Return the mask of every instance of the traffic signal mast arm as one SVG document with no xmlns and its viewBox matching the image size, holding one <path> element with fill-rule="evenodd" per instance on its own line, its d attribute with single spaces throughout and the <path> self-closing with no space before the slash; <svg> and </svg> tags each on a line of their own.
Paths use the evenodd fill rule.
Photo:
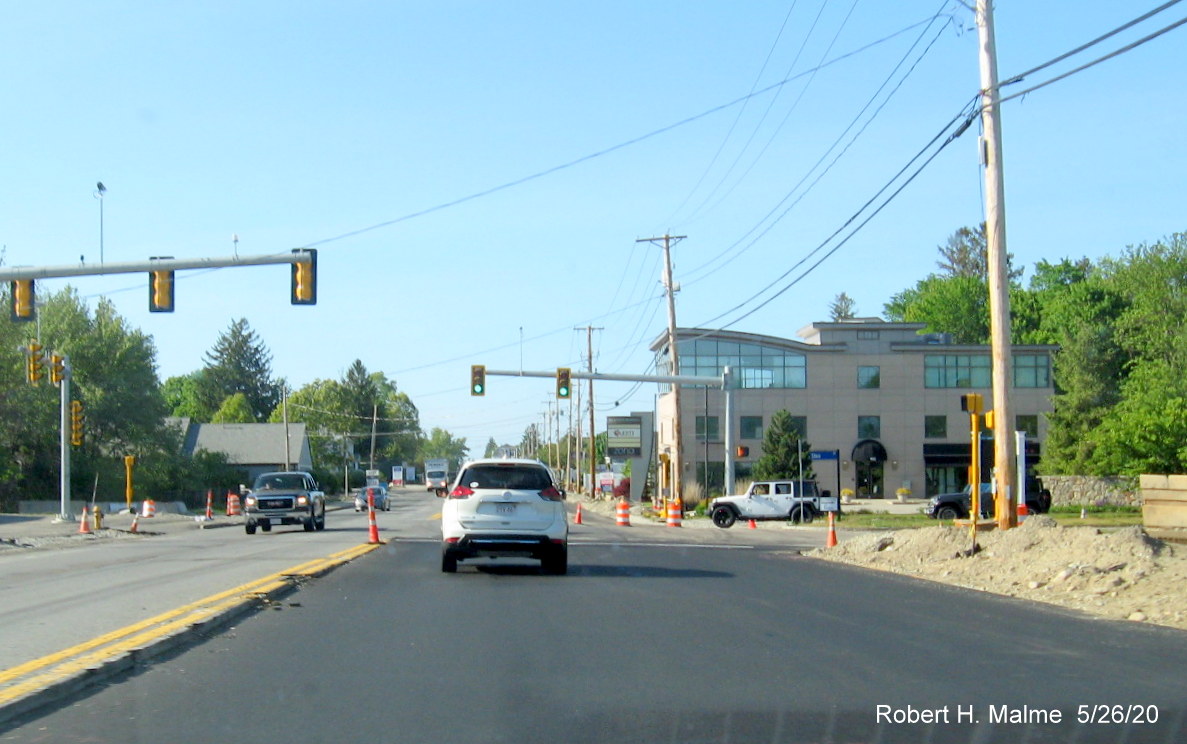
<svg viewBox="0 0 1187 744">
<path fill-rule="evenodd" d="M 583 372 L 571 369 L 569 374 L 572 379 L 591 379 L 597 381 L 611 381 L 648 382 L 704 386 L 720 388 L 724 387 L 724 376 L 653 375 L 637 375 L 607 374 L 596 372 Z M 485 369 L 485 375 L 490 376 L 556 378 L 556 370 L 545 371 L 501 370 Z"/>
<path fill-rule="evenodd" d="M 160 271 L 221 268 L 241 266 L 311 263 L 313 250 L 298 250 L 293 252 L 251 256 L 239 256 L 224 258 L 209 258 L 187 259 L 163 258 L 134 262 L 36 267 L 29 266 L 15 267 L 0 267 L 0 281 L 9 281 L 77 276 L 89 276 Z"/>
</svg>

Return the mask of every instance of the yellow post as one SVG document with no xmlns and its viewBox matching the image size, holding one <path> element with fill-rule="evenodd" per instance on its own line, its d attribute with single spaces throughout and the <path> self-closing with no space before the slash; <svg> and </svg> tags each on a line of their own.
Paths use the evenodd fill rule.
<svg viewBox="0 0 1187 744">
<path fill-rule="evenodd" d="M 132 513 L 132 505 L 134 492 L 133 483 L 133 469 L 136 459 L 134 455 L 128 455 L 124 457 L 124 461 L 126 472 L 126 502 L 129 513 Z"/>
</svg>

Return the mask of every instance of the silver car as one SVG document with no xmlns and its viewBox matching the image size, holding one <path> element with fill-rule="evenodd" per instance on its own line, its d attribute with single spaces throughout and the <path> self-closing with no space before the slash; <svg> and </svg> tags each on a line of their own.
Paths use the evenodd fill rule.
<svg viewBox="0 0 1187 744">
<path fill-rule="evenodd" d="M 379 485 L 367 486 L 359 489 L 355 492 L 354 509 L 357 512 L 368 510 L 368 495 L 372 500 L 374 509 L 384 511 L 389 511 L 390 507 L 389 496 L 386 487 Z"/>
<path fill-rule="evenodd" d="M 557 486 L 550 470 L 540 461 L 511 459 L 484 459 L 466 463 L 459 472 L 442 508 L 442 571 L 449 573 L 457 572 L 458 561 L 483 556 L 509 556 L 539 559 L 543 572 L 560 575 L 567 572 L 568 521 L 563 501 L 565 494 Z"/>
</svg>

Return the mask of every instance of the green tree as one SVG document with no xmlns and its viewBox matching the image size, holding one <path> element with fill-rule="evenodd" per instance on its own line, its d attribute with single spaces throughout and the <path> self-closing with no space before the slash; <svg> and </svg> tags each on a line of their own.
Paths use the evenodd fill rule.
<svg viewBox="0 0 1187 744">
<path fill-rule="evenodd" d="M 446 458 L 452 463 L 460 463 L 467 458 L 469 451 L 465 438 L 456 438 L 447 431 L 435 426 L 430 432 L 428 436 L 422 443 L 420 453 L 420 462 L 432 458 Z"/>
<path fill-rule="evenodd" d="M 984 221 L 976 228 L 963 227 L 954 232 L 938 250 L 941 257 L 936 263 L 946 277 L 965 277 L 986 279 L 988 275 L 988 262 L 986 228 Z M 1008 281 L 1015 281 L 1021 277 L 1023 271 L 1012 269 L 1013 254 L 1006 253 Z"/>
<path fill-rule="evenodd" d="M 774 413 L 764 435 L 763 454 L 756 462 L 753 471 L 754 478 L 761 480 L 782 479 L 802 479 L 809 480 L 815 478 L 810 455 L 811 444 L 803 439 L 789 411 L 783 409 Z"/>
<path fill-rule="evenodd" d="M 206 365 L 197 379 L 197 396 L 201 406 L 213 412 L 217 410 L 226 398 L 237 393 L 243 393 L 252 412 L 254 421 L 264 421 L 280 401 L 280 387 L 271 377 L 271 355 L 244 318 L 233 322 L 226 332 L 221 333 L 214 346 L 205 356 Z"/>
<path fill-rule="evenodd" d="M 230 423 L 254 423 L 254 418 L 251 410 L 243 393 L 236 393 L 226 399 L 213 417 L 211 423 L 225 424 Z"/>
<path fill-rule="evenodd" d="M 187 417 L 200 422 L 210 421 L 215 412 L 203 406 L 199 396 L 200 385 L 199 380 L 202 375 L 202 371 L 196 371 L 187 375 L 170 377 L 162 384 L 162 393 L 171 416 L 180 417 Z"/>
<path fill-rule="evenodd" d="M 487 458 L 494 457 L 498 449 L 498 445 L 495 439 L 491 437 L 486 445 L 483 456 Z"/>
<path fill-rule="evenodd" d="M 69 358 L 71 373 L 71 398 L 82 401 L 85 418 L 85 445 L 72 451 L 72 490 L 89 493 L 92 488 L 113 501 L 123 498 L 123 454 L 135 454 L 143 461 L 178 455 L 162 443 L 170 441 L 162 425 L 166 409 L 156 374 L 156 351 L 150 337 L 128 326 L 107 299 L 100 299 L 92 312 L 71 287 L 58 292 L 41 295 L 38 305 L 38 325 L 0 321 L 0 345 L 8 372 L 0 382 L 0 447 L 10 455 L 0 463 L 0 495 L 5 507 L 15 507 L 15 498 L 53 498 L 58 492 L 60 405 L 60 392 L 45 381 L 35 387 L 24 380 L 25 354 L 19 350 L 40 327 L 41 342 L 46 352 L 54 351 Z"/>
<path fill-rule="evenodd" d="M 926 333 L 949 333 L 955 343 L 984 344 L 989 342 L 989 310 L 987 282 L 982 278 L 961 275 L 946 277 L 931 275 L 911 288 L 894 295 L 884 307 L 885 318 L 894 322 L 918 322 L 927 324 Z"/>
<path fill-rule="evenodd" d="M 856 307 L 855 303 L 846 293 L 842 292 L 830 303 L 829 311 L 831 320 L 835 322 L 837 321 L 851 319 L 856 317 Z"/>
</svg>

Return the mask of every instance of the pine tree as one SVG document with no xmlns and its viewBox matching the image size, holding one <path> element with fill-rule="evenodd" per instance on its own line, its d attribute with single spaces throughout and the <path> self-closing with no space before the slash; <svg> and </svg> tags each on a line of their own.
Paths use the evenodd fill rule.
<svg viewBox="0 0 1187 744">
<path fill-rule="evenodd" d="M 755 478 L 762 480 L 787 479 L 799 479 L 810 480 L 815 478 L 810 457 L 811 444 L 803 439 L 790 413 L 786 410 L 779 410 L 773 415 L 764 437 L 763 446 L 763 454 L 756 463 L 753 472 Z"/>
<path fill-rule="evenodd" d="M 220 335 L 215 345 L 206 355 L 206 365 L 198 381 L 198 398 L 206 410 L 217 411 L 227 398 L 237 393 L 244 395 L 255 421 L 264 421 L 278 404 L 280 399 L 279 385 L 272 379 L 270 366 L 271 356 L 262 342 L 250 328 L 245 318 L 233 322 L 228 330 Z"/>
</svg>

